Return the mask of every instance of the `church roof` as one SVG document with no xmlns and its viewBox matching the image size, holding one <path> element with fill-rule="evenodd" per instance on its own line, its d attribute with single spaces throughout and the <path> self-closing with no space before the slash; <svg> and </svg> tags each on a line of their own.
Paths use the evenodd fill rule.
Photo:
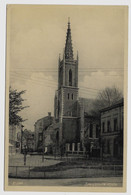
<svg viewBox="0 0 131 195">
<path fill-rule="evenodd" d="M 68 22 L 68 26 L 66 39 L 65 50 L 65 59 L 73 60 L 73 50 L 71 36 L 70 19 Z"/>
</svg>

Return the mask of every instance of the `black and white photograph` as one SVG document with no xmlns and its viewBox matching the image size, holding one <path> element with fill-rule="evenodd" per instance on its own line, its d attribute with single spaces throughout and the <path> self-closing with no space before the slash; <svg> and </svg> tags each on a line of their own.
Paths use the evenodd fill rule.
<svg viewBox="0 0 131 195">
<path fill-rule="evenodd" d="M 98 191 L 117 191 L 121 192 L 125 190 L 126 182 L 126 156 L 127 116 L 126 112 L 127 108 L 127 91 L 128 57 L 127 53 L 128 33 L 128 6 L 69 5 L 24 5 L 8 4 L 6 8 L 6 118 L 5 155 L 5 189 L 15 190 L 35 189 L 35 186 L 42 191 L 48 187 L 49 191 L 54 187 L 58 188 L 71 189 L 74 191 Z"/>
</svg>

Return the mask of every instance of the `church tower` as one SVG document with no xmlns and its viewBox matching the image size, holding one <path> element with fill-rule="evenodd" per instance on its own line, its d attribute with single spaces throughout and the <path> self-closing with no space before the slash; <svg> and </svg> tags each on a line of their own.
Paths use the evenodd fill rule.
<svg viewBox="0 0 131 195">
<path fill-rule="evenodd" d="M 65 46 L 62 59 L 61 59 L 59 55 L 58 66 L 58 90 L 56 91 L 55 100 L 55 110 L 54 108 L 55 119 L 59 120 L 61 124 L 61 129 L 59 132 L 60 139 L 64 139 L 64 141 L 69 143 L 77 141 L 78 137 L 78 89 L 78 52 L 77 55 L 77 59 L 74 59 L 72 41 L 71 36 L 71 32 L 70 21 L 68 21 L 68 24 L 67 33 Z"/>
</svg>

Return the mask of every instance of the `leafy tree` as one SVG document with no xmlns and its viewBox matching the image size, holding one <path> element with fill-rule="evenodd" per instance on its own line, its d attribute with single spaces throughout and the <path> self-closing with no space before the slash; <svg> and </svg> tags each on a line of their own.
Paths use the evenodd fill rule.
<svg viewBox="0 0 131 195">
<path fill-rule="evenodd" d="M 27 91 L 23 90 L 19 92 L 18 91 L 13 89 L 10 86 L 9 91 L 9 125 L 19 125 L 20 123 L 26 121 L 17 113 L 30 106 L 22 106 L 22 104 L 24 100 L 21 96 Z"/>
</svg>

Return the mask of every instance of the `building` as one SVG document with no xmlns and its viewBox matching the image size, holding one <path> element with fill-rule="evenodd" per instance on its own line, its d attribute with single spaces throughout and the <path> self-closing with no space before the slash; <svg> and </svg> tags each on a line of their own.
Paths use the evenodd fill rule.
<svg viewBox="0 0 131 195">
<path fill-rule="evenodd" d="M 21 124 L 17 125 L 10 125 L 9 128 L 9 153 L 12 154 L 17 154 L 15 153 L 20 152 L 21 144 L 21 133 L 23 126 L 24 125 Z"/>
<path fill-rule="evenodd" d="M 49 115 L 41 119 L 37 120 L 37 122 L 35 124 L 35 151 L 38 152 L 42 152 L 44 151 L 46 153 L 54 153 L 54 149 L 55 150 L 57 149 L 58 152 L 59 148 L 59 143 L 58 145 L 59 139 L 58 134 L 60 126 L 59 127 L 59 123 L 56 123 L 50 113 L 47 114 Z"/>
<path fill-rule="evenodd" d="M 93 113 L 94 109 L 94 101 L 93 99 L 79 98 L 80 112 L 80 116 L 79 120 L 80 126 L 80 142 L 82 146 L 82 150 L 87 152 L 88 155 L 92 157 L 99 157 L 100 155 L 100 147 L 99 143 L 100 133 L 100 119 L 99 117 L 94 115 Z"/>
<path fill-rule="evenodd" d="M 96 131 L 98 131 L 99 120 L 95 118 L 91 115 L 87 114 L 89 110 L 87 105 L 83 105 L 83 100 L 79 98 L 78 77 L 78 66 L 79 62 L 78 55 L 78 51 L 76 59 L 74 59 L 72 43 L 71 36 L 71 31 L 70 22 L 68 22 L 67 34 L 66 39 L 65 47 L 62 59 L 59 56 L 58 65 L 58 88 L 55 94 L 54 103 L 54 114 L 55 122 L 56 120 L 59 124 L 59 129 L 58 133 L 59 141 L 59 145 L 64 144 L 67 152 L 72 153 L 79 153 L 84 151 L 85 152 L 86 151 L 85 142 L 85 134 L 89 143 L 90 141 L 90 148 L 91 148 L 95 147 L 94 143 L 98 142 L 98 137 L 96 137 Z M 89 127 L 88 129 L 85 125 L 89 125 L 92 133 L 88 134 Z M 86 110 L 86 106 L 87 108 L 87 113 Z M 94 121 L 93 123 L 91 122 Z"/>
<path fill-rule="evenodd" d="M 54 122 L 43 132 L 44 134 L 44 141 L 45 153 L 56 154 L 57 151 L 58 153 L 59 149 L 59 139 L 58 135 L 59 129 L 59 123 L 54 123 Z"/>
<path fill-rule="evenodd" d="M 30 130 L 24 129 L 26 130 L 22 131 L 21 144 L 21 151 L 22 153 L 25 149 L 26 147 L 26 151 L 29 152 L 34 152 L 35 150 L 35 139 L 34 132 L 33 132 Z"/>
<path fill-rule="evenodd" d="M 124 100 L 122 99 L 110 107 L 105 108 L 100 111 L 101 113 L 101 143 L 102 153 L 104 157 L 122 158 L 123 156 L 123 120 L 124 104 Z"/>
<path fill-rule="evenodd" d="M 35 151 L 37 151 L 42 152 L 44 147 L 44 143 L 45 137 L 44 139 L 45 134 L 44 136 L 44 132 L 53 122 L 54 118 L 52 117 L 50 112 L 49 111 L 48 116 L 42 118 L 36 121 L 34 125 L 35 137 Z"/>
<path fill-rule="evenodd" d="M 30 130 L 27 138 L 27 146 L 28 152 L 34 152 L 35 150 L 35 133 L 31 131 Z"/>
</svg>

